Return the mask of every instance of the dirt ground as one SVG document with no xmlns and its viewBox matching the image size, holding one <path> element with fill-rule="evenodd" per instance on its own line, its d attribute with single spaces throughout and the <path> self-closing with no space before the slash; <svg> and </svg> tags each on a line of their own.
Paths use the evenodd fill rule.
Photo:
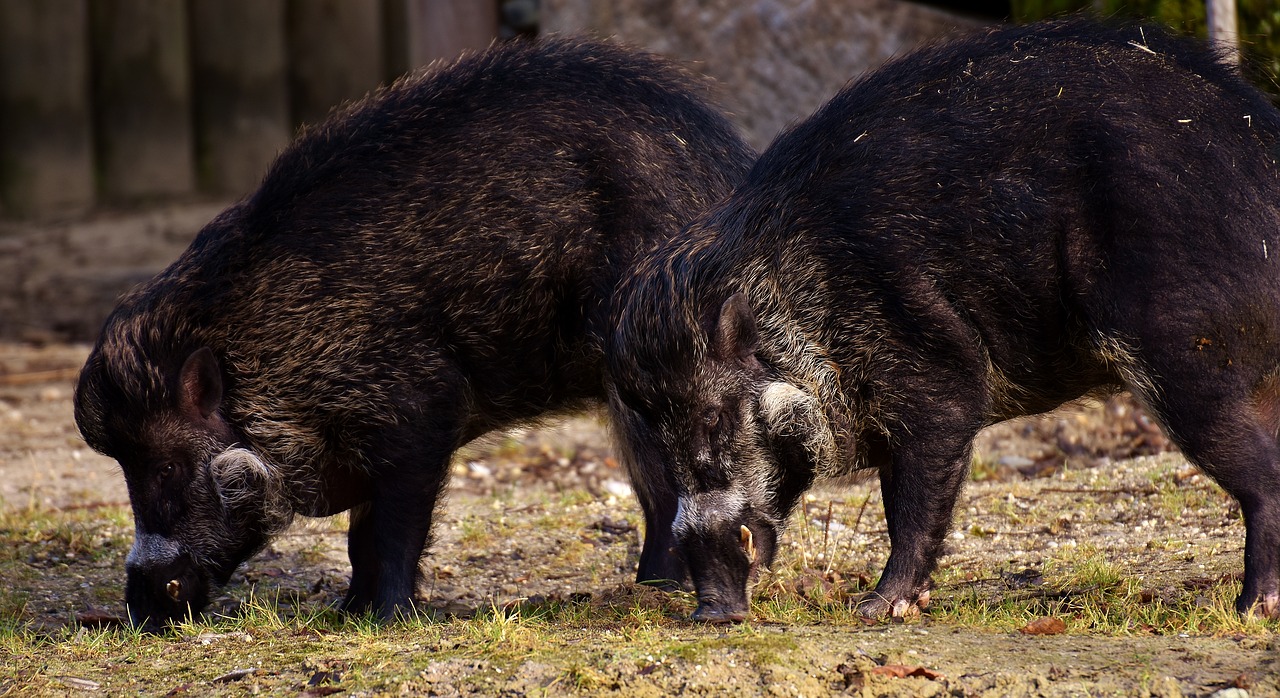
<svg viewBox="0 0 1280 698">
<path fill-rule="evenodd" d="M 1144 605 L 1213 605 L 1210 589 L 1235 578 L 1241 567 L 1243 534 L 1237 505 L 1174 452 L 1147 417 L 1123 396 L 1103 403 L 1071 406 L 1049 416 L 999 425 L 983 432 L 934 595 L 939 610 L 907 624 L 871 625 L 786 619 L 762 606 L 757 621 L 733 628 L 710 628 L 680 621 L 693 607 L 687 595 L 668 596 L 632 585 L 642 518 L 599 420 L 591 415 L 490 437 L 458 454 L 449 497 L 440 510 L 420 597 L 443 617 L 466 618 L 496 607 L 569 602 L 653 606 L 672 618 L 665 640 L 703 650 L 637 658 L 614 646 L 629 639 L 596 637 L 586 631 L 563 652 L 595 651 L 594 669 L 578 671 L 576 688 L 564 683 L 565 668 L 529 658 L 503 667 L 485 660 L 419 657 L 422 667 L 397 690 L 433 695 L 610 692 L 623 695 L 713 694 L 778 695 L 1214 695 L 1220 698 L 1280 695 L 1280 644 L 1274 632 L 1169 632 L 1139 617 L 1100 629 L 1085 620 L 1098 610 L 1075 608 L 1064 633 L 1036 637 L 960 615 L 994 609 L 1012 596 L 1055 598 L 1041 580 L 1052 577 L 1084 593 L 1097 584 L 1082 572 L 1100 567 L 1137 589 Z M 86 448 L 73 427 L 71 397 L 75 373 L 89 349 L 81 344 L 0 344 L 0 513 L 24 511 L 90 512 L 128 504 L 118 466 Z M 0 583 L 23 603 L 6 605 L 7 621 L 45 632 L 71 622 L 122 616 L 122 564 L 132 526 L 124 515 L 69 532 L 22 547 L 19 564 Z M 814 490 L 784 537 L 781 565 L 802 573 L 765 576 L 760 587 L 837 595 L 873 580 L 889 549 L 877 489 L 866 482 Z M 346 588 L 345 516 L 302 521 L 238 571 L 211 610 L 231 615 L 252 593 L 269 594 L 283 607 L 302 611 L 338 602 Z M 105 675 L 94 685 L 135 692 Z M 0 677 L 0 693 L 22 688 Z M 277 677 L 306 670 L 280 666 Z"/>
</svg>

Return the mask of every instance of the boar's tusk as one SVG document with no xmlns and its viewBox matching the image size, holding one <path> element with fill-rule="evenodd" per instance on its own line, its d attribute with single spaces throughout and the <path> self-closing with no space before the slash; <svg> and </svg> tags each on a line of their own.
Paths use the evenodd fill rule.
<svg viewBox="0 0 1280 698">
<path fill-rule="evenodd" d="M 176 579 L 169 581 L 166 586 L 166 592 L 170 598 L 176 601 L 180 601 L 181 587 L 181 582 Z"/>
<path fill-rule="evenodd" d="M 740 529 L 740 538 L 742 547 L 751 562 L 755 563 L 757 555 L 752 532 L 746 525 L 742 525 Z"/>
</svg>

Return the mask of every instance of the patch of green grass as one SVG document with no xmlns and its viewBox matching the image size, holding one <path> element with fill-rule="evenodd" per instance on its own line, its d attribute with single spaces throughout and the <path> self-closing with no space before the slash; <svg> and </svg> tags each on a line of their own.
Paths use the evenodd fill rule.
<svg viewBox="0 0 1280 698">
<path fill-rule="evenodd" d="M 1185 588 L 1157 592 L 1144 587 L 1138 577 L 1087 545 L 1047 561 L 1043 585 L 1020 589 L 986 587 L 974 584 L 956 585 L 940 584 L 933 596 L 932 618 L 948 624 L 999 631 L 1014 631 L 1041 617 L 1056 617 L 1064 620 L 1068 632 L 1110 635 L 1157 634 L 1222 635 L 1268 635 L 1280 628 L 1280 621 L 1238 616 L 1233 608 L 1240 584 L 1229 579 L 1219 580 L 1200 590 Z"/>
<path fill-rule="evenodd" d="M 875 488 L 860 488 L 831 500 L 810 501 L 784 536 L 776 566 L 752 590 L 753 622 L 735 626 L 701 626 L 686 620 L 696 604 L 694 596 L 608 582 L 604 571 L 578 588 L 592 595 L 558 594 L 528 603 L 483 608 L 471 618 L 439 618 L 423 612 L 386 626 L 368 616 L 348 617 L 296 588 L 261 578 L 266 587 L 232 589 L 240 599 L 232 616 L 193 619 L 158 637 L 127 628 L 53 627 L 28 622 L 50 604 L 42 595 L 45 584 L 61 585 L 63 605 L 78 612 L 86 599 L 120 600 L 123 558 L 132 534 L 125 508 L 53 512 L 30 508 L 0 512 L 0 573 L 9 584 L 0 589 L 0 695 L 19 685 L 21 694 L 60 695 L 70 690 L 66 676 L 95 682 L 100 694 L 163 693 L 186 686 L 186 694 L 297 694 L 330 667 L 342 667 L 335 685 L 344 693 L 425 693 L 440 682 L 484 692 L 506 684 L 513 672 L 541 667 L 518 691 L 532 695 L 629 690 L 626 680 L 657 680 L 675 666 L 692 667 L 733 658 L 757 667 L 741 677 L 786 675 L 806 660 L 795 629 L 835 631 L 842 640 L 868 627 L 852 608 L 861 594 L 870 590 L 887 551 Z M 1006 579 L 1019 569 L 949 566 L 938 571 L 928 623 L 981 633 L 1015 631 L 1038 616 L 1062 617 L 1069 633 L 1109 636 L 1189 634 L 1274 637 L 1280 623 L 1237 618 L 1232 606 L 1239 584 L 1228 577 L 1175 588 L 1147 588 L 1126 563 L 1108 557 L 1109 549 L 1081 544 L 1045 556 L 1043 583 L 1018 588 Z M 548 495 L 541 510 L 474 518 L 477 526 L 508 526 L 513 536 L 537 527 L 565 528 L 565 552 L 537 553 L 537 565 L 560 553 L 587 571 L 618 549 L 617 540 L 599 548 L 581 539 L 602 537 L 587 527 L 596 514 L 558 521 L 550 517 L 556 495 Z M 233 670 L 253 667 L 259 671 L 243 678 L 213 682 Z M 99 569 L 90 591 L 75 577 Z M 302 560 L 322 553 L 302 540 Z"/>
<path fill-rule="evenodd" d="M 505 609 L 491 607 L 470 619 L 459 622 L 463 638 L 473 653 L 491 658 L 518 659 L 528 656 L 547 644 L 550 625 L 535 614 L 527 616 L 521 612 L 521 608 Z"/>
<path fill-rule="evenodd" d="M 557 499 L 557 504 L 561 509 L 585 505 L 595 502 L 596 498 L 591 492 L 581 489 L 570 489 L 560 493 Z"/>
<path fill-rule="evenodd" d="M 52 564 L 66 560 L 100 562 L 125 555 L 132 540 L 132 520 L 127 508 L 110 506 L 66 511 L 55 511 L 36 506 L 0 510 L 0 563 L 31 559 Z"/>
<path fill-rule="evenodd" d="M 1042 579 L 1029 583 L 1019 578 L 1023 566 L 982 568 L 945 565 L 935 572 L 931 606 L 926 612 L 933 621 L 975 630 L 1012 632 L 1043 616 L 1059 617 L 1066 623 L 1068 632 L 1107 635 L 1158 634 L 1225 635 L 1266 635 L 1280 629 L 1280 622 L 1238 617 L 1232 606 L 1240 585 L 1228 579 L 1215 582 L 1207 590 L 1145 588 L 1140 569 L 1134 569 L 1095 544 L 1086 542 L 1059 547 L 1044 558 Z M 874 586 L 884 550 L 847 546 L 838 565 L 820 564 L 831 554 L 831 537 L 799 517 L 788 530 L 774 568 L 752 590 L 752 612 L 756 622 L 860 628 L 867 624 L 852 608 Z M 1006 497 L 984 499 L 984 513 L 1001 515 L 1013 521 L 1027 513 Z M 1096 478 L 1111 485 L 1105 475 Z M 787 537 L 798 545 L 788 546 Z"/>
<path fill-rule="evenodd" d="M 1092 544 L 1061 547 L 1057 554 L 1046 560 L 1044 573 L 1045 577 L 1062 587 L 1083 588 L 1110 588 L 1118 584 L 1125 576 L 1124 572 L 1117 564 L 1110 560 Z"/>
<path fill-rule="evenodd" d="M 470 517 L 463 520 L 458 524 L 460 532 L 459 544 L 470 547 L 487 547 L 494 541 L 494 534 L 491 521 Z"/>
<path fill-rule="evenodd" d="M 969 472 L 969 477 L 971 481 L 979 482 L 984 481 L 999 481 L 1007 478 L 1004 470 L 997 460 L 993 458 L 975 453 L 971 461 Z"/>
</svg>

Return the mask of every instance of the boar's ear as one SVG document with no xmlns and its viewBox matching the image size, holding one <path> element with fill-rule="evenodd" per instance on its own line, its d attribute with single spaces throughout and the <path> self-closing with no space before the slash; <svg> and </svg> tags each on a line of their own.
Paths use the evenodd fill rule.
<svg viewBox="0 0 1280 698">
<path fill-rule="evenodd" d="M 211 349 L 207 347 L 202 347 L 191 354 L 186 360 L 181 370 L 179 388 L 180 392 L 179 403 L 183 412 L 189 415 L 197 414 L 204 419 L 209 419 L 220 406 L 223 390 L 223 384 L 219 364 Z"/>
<path fill-rule="evenodd" d="M 769 438 L 774 447 L 785 458 L 787 467 L 796 467 L 813 472 L 825 472 L 834 465 L 836 447 L 835 438 L 818 399 L 811 394 L 787 382 L 777 381 L 768 384 L 759 397 L 759 412 Z"/>
<path fill-rule="evenodd" d="M 716 325 L 713 347 L 716 354 L 721 360 L 744 360 L 754 354 L 759 344 L 759 336 L 755 318 L 744 292 L 737 292 L 723 302 Z"/>
</svg>

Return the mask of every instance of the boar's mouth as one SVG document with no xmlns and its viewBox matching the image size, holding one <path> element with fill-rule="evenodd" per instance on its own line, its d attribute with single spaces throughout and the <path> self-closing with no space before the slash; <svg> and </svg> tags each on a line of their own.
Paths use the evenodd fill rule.
<svg viewBox="0 0 1280 698">
<path fill-rule="evenodd" d="M 759 569 L 772 561 L 775 537 L 772 527 L 753 521 L 749 524 L 740 524 L 714 536 L 712 540 L 689 540 L 683 547 L 697 591 L 698 605 L 691 617 L 693 621 L 711 623 L 736 623 L 748 620 L 750 613 L 748 590 L 758 575 Z"/>
<path fill-rule="evenodd" d="M 180 622 L 199 614 L 209 603 L 210 575 L 196 565 L 185 553 L 171 562 L 145 570 L 138 567 L 129 567 L 126 576 L 126 603 L 131 624 L 148 632 L 161 632 L 168 624 Z"/>
</svg>

